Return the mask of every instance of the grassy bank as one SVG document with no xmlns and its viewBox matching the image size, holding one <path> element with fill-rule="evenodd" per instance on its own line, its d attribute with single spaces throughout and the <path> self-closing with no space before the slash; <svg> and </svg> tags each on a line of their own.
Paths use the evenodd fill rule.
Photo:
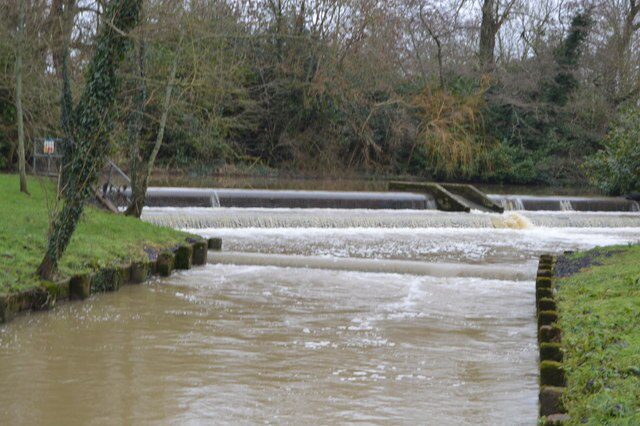
<svg viewBox="0 0 640 426">
<path fill-rule="evenodd" d="M 563 346 L 565 350 L 565 364 L 568 386 L 564 402 L 573 424 L 601 425 L 605 424 L 640 425 L 640 246 L 628 246 L 598 249 L 561 258 L 557 266 L 559 297 L 560 325 L 563 330 Z"/>
<path fill-rule="evenodd" d="M 40 284 L 34 273 L 44 254 L 48 224 L 49 207 L 55 197 L 55 187 L 49 181 L 33 178 L 29 179 L 30 196 L 19 193 L 18 177 L 14 175 L 0 175 L 0 294 L 27 289 Z M 136 219 L 117 215 L 101 211 L 93 207 L 88 207 L 80 224 L 60 265 L 60 278 L 97 269 L 98 267 L 135 260 L 143 260 L 147 256 L 145 250 L 153 250 L 172 247 L 184 241 L 188 234 L 149 224 Z"/>
</svg>

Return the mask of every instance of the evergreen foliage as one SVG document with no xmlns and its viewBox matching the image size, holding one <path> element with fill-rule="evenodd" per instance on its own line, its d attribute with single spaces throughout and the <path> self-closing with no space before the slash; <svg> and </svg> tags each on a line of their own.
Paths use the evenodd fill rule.
<svg viewBox="0 0 640 426">
<path fill-rule="evenodd" d="M 579 88 L 579 82 L 577 75 L 580 61 L 591 23 L 590 12 L 584 11 L 575 15 L 567 35 L 555 51 L 553 65 L 548 71 L 553 77 L 548 80 L 542 77 L 533 89 L 525 92 L 515 99 L 501 96 L 503 89 L 499 84 L 491 88 L 488 94 L 489 99 L 485 113 L 487 125 L 492 135 L 501 143 L 493 154 L 503 162 L 496 164 L 499 177 L 508 181 L 520 183 L 551 182 L 564 176 L 579 180 L 583 177 L 576 174 L 576 169 L 573 164 L 562 164 L 570 158 L 579 158 L 593 151 L 596 144 L 592 134 L 585 129 L 589 124 L 577 121 L 570 101 Z"/>
<path fill-rule="evenodd" d="M 119 84 L 116 71 L 130 44 L 126 35 L 138 22 L 142 0 L 112 0 L 107 6 L 97 40 L 94 55 L 87 69 L 87 82 L 81 97 L 71 116 L 70 127 L 72 138 L 69 154 L 65 165 L 63 185 L 61 189 L 63 204 L 61 209 L 56 215 L 52 224 L 46 254 L 38 270 L 39 275 L 44 279 L 50 279 L 73 234 L 84 209 L 84 204 L 90 196 L 104 162 L 109 146 L 113 102 L 118 92 Z"/>
<path fill-rule="evenodd" d="M 613 125 L 603 142 L 603 147 L 590 160 L 587 164 L 587 168 L 591 182 L 609 195 L 619 195 L 634 192 L 640 192 L 640 108 L 634 107 L 623 111 Z"/>
</svg>

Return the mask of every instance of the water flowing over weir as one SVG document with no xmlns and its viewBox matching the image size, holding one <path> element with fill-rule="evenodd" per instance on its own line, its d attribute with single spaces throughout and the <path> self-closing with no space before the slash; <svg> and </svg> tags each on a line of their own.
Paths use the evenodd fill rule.
<svg viewBox="0 0 640 426">
<path fill-rule="evenodd" d="M 397 260 L 367 259 L 306 256 L 278 255 L 257 253 L 226 252 L 222 253 L 210 253 L 208 262 L 216 264 L 276 266 L 280 267 L 368 272 L 409 274 L 414 275 L 424 275 L 434 277 L 455 277 L 460 278 L 469 277 L 515 281 L 523 281 L 531 278 L 535 269 L 533 264 L 527 268 L 522 265 L 513 266 L 509 268 L 505 265 L 471 265 L 448 263 L 431 263 Z"/>
<path fill-rule="evenodd" d="M 426 211 L 416 210 L 352 210 L 347 213 L 343 210 L 323 209 L 250 209 L 228 208 L 191 208 L 187 209 L 165 208 L 147 208 L 143 213 L 143 219 L 152 223 L 177 228 L 201 229 L 210 228 L 509 228 L 520 229 L 533 226 L 542 227 L 640 227 L 640 215 L 632 213 L 588 213 L 515 212 L 503 214 L 477 213 L 460 214 L 430 210 Z"/>
<path fill-rule="evenodd" d="M 487 195 L 490 199 L 500 205 L 507 211 L 522 211 L 526 210 L 533 211 L 567 211 L 600 212 L 640 212 L 640 205 L 634 200 L 616 197 L 579 197 L 537 196 L 509 195 Z"/>
<path fill-rule="evenodd" d="M 224 189 L 204 188 L 156 188 L 148 188 L 146 200 L 146 205 L 150 207 L 230 207 L 253 208 L 321 208 L 353 209 L 436 209 L 435 200 L 430 195 L 399 192 L 370 192 L 267 190 Z"/>
<path fill-rule="evenodd" d="M 49 312 L 26 315 L 0 328 L 0 419 L 6 424 L 113 424 L 221 424 L 339 424 L 359 422 L 373 424 L 533 425 L 537 423 L 538 379 L 534 278 L 537 255 L 608 245 L 640 242 L 640 214 L 625 212 L 565 212 L 449 213 L 426 209 L 309 209 L 207 207 L 197 208 L 145 208 L 142 220 L 223 238 L 223 252 L 209 252 L 210 264 L 163 279 L 57 307 Z"/>
<path fill-rule="evenodd" d="M 436 209 L 437 204 L 434 196 L 426 193 L 398 192 L 311 191 L 289 190 L 258 190 L 236 189 L 150 187 L 145 202 L 148 207 L 214 207 L 320 209 L 375 209 L 394 210 L 411 209 L 415 210 Z M 486 197 L 472 186 L 470 192 L 460 193 L 454 188 L 463 187 L 469 192 L 468 185 L 442 185 L 455 193 L 448 194 L 457 200 L 467 204 L 472 208 L 485 209 L 477 203 L 478 199 L 472 196 L 461 199 L 462 195 L 470 193 L 509 210 L 586 211 L 617 212 L 639 212 L 640 208 L 637 201 L 613 197 L 573 197 L 506 195 L 490 195 Z"/>
</svg>

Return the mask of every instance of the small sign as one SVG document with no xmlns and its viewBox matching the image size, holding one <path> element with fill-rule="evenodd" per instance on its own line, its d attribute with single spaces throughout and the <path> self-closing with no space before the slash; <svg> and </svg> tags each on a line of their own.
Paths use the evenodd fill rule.
<svg viewBox="0 0 640 426">
<path fill-rule="evenodd" d="M 44 146 L 43 150 L 44 154 L 54 154 L 55 150 L 55 140 L 49 139 L 45 139 L 44 142 Z"/>
</svg>

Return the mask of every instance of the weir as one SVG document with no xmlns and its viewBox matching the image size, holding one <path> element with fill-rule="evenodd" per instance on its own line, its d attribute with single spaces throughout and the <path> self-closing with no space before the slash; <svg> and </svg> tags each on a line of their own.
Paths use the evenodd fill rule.
<svg viewBox="0 0 640 426">
<path fill-rule="evenodd" d="M 525 210 L 532 211 L 584 211 L 613 212 L 640 212 L 640 207 L 637 201 L 620 197 L 588 197 L 544 196 L 512 195 L 502 195 L 492 194 L 487 197 L 500 205 L 507 211 L 521 211 Z"/>
<path fill-rule="evenodd" d="M 183 229 L 228 228 L 478 228 L 523 229 L 534 227 L 564 228 L 631 227 L 640 227 L 640 215 L 633 213 L 535 212 L 524 211 L 501 214 L 473 212 L 465 214 L 432 210 L 351 210 L 348 215 L 338 209 L 274 209 L 250 208 L 144 208 L 142 219 L 155 224 Z"/>
<path fill-rule="evenodd" d="M 189 188 L 166 188 L 152 187 L 147 190 L 146 205 L 152 207 L 233 207 L 256 208 L 324 208 L 347 209 L 436 209 L 436 204 L 434 198 L 424 194 L 417 194 L 397 192 L 368 192 L 265 190 Z"/>
<path fill-rule="evenodd" d="M 523 281 L 532 279 L 535 274 L 535 264 L 528 267 L 521 265 L 483 265 L 439 262 L 434 263 L 392 259 L 364 259 L 290 255 L 238 252 L 210 252 L 208 256 L 208 262 L 212 264 L 285 267 L 290 268 L 319 269 L 375 273 L 387 273 L 444 277 L 465 278 L 474 277 L 488 279 L 515 281 Z"/>
<path fill-rule="evenodd" d="M 476 211 L 498 213 L 509 211 L 639 212 L 640 208 L 637 201 L 618 197 L 576 197 L 509 195 L 486 195 L 473 186 L 464 184 L 451 184 L 390 182 L 390 192 L 321 191 L 267 190 L 235 189 L 150 187 L 147 192 L 146 205 L 150 207 L 274 208 L 307 209 L 434 210 L 457 212 L 472 212 Z"/>
</svg>

